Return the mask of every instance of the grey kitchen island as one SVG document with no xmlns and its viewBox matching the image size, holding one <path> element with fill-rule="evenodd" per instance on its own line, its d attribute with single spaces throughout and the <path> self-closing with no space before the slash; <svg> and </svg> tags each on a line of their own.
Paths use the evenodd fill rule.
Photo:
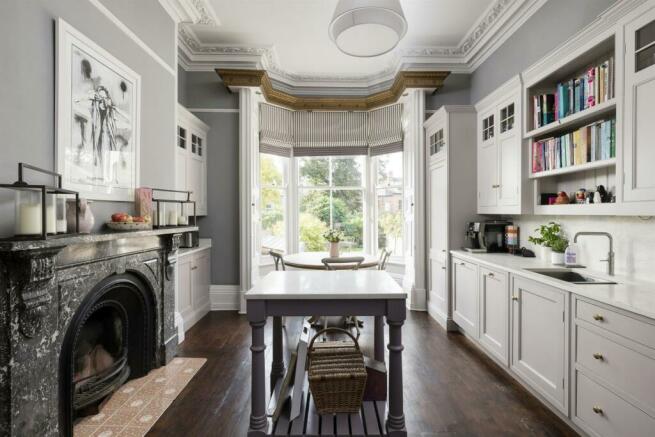
<svg viewBox="0 0 655 437">
<path fill-rule="evenodd" d="M 311 436 L 327 431 L 332 435 L 387 435 L 393 437 L 403 437 L 407 435 L 403 408 L 402 343 L 401 329 L 406 317 L 406 294 L 387 272 L 375 270 L 353 271 L 278 271 L 270 273 L 261 279 L 245 296 L 247 303 L 247 316 L 252 329 L 252 346 L 251 414 L 248 436 L 284 435 Z M 273 317 L 273 362 L 271 368 L 271 379 L 280 378 L 284 373 L 281 317 L 286 316 L 305 316 L 310 315 L 333 316 L 355 315 L 360 316 L 374 316 L 374 359 L 384 361 L 384 317 L 389 327 L 388 406 L 385 424 L 380 423 L 385 414 L 386 406 L 384 402 L 365 402 L 360 414 L 338 414 L 334 417 L 323 418 L 315 414 L 310 394 L 303 403 L 303 414 L 291 422 L 282 415 L 276 424 L 267 415 L 266 405 L 265 344 L 264 328 L 268 317 Z"/>
</svg>

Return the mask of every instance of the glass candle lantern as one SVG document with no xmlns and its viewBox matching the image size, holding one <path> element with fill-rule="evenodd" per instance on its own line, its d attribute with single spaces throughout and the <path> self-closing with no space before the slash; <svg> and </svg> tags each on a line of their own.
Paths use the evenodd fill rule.
<svg viewBox="0 0 655 437">
<path fill-rule="evenodd" d="M 66 201 L 66 197 L 59 195 L 56 199 L 56 229 L 57 233 L 67 233 L 67 224 Z"/>
<path fill-rule="evenodd" d="M 46 194 L 46 234 L 57 234 L 57 228 L 56 223 L 57 219 L 56 208 L 56 194 Z"/>
<path fill-rule="evenodd" d="M 176 203 L 169 203 L 167 204 L 166 205 L 166 217 L 167 219 L 166 224 L 169 226 L 177 226 L 178 224 L 178 220 L 179 214 L 178 209 L 180 205 Z"/>
<path fill-rule="evenodd" d="M 15 233 L 17 236 L 30 235 L 38 235 L 42 233 L 42 192 L 34 190 L 17 190 L 15 194 Z"/>
</svg>

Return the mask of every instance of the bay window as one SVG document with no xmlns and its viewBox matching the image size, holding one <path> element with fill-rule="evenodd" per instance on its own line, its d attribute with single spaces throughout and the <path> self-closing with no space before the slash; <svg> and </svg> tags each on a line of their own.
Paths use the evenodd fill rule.
<svg viewBox="0 0 655 437">
<path fill-rule="evenodd" d="M 376 223 L 377 229 L 376 242 L 378 250 L 385 249 L 392 252 L 392 256 L 397 259 L 403 256 L 403 230 L 404 226 L 403 215 L 403 152 L 396 152 L 377 156 L 373 158 L 373 167 L 375 174 L 375 187 Z"/>
<path fill-rule="evenodd" d="M 286 251 L 288 247 L 286 230 L 287 224 L 288 190 L 288 174 L 289 158 L 263 153 L 259 153 L 260 163 L 260 203 L 261 225 L 260 235 L 261 241 L 261 255 L 267 255 L 270 250 Z"/>
<path fill-rule="evenodd" d="M 267 264 L 271 260 L 266 256 L 271 249 L 286 252 L 322 252 L 328 250 L 323 234 L 330 228 L 341 230 L 345 237 L 341 245 L 342 252 L 367 252 L 376 255 L 382 248 L 391 251 L 394 259 L 401 260 L 404 252 L 403 243 L 403 152 L 396 152 L 372 157 L 362 155 L 352 156 L 285 157 L 264 153 L 259 153 L 260 221 L 261 261 Z"/>
<path fill-rule="evenodd" d="M 298 200 L 299 250 L 311 252 L 325 250 L 324 232 L 330 228 L 339 229 L 344 233 L 345 239 L 341 244 L 344 251 L 351 252 L 359 252 L 365 249 L 364 217 L 365 205 L 364 207 L 365 156 L 353 156 L 351 157 L 310 157 L 296 158 L 298 169 Z"/>
</svg>

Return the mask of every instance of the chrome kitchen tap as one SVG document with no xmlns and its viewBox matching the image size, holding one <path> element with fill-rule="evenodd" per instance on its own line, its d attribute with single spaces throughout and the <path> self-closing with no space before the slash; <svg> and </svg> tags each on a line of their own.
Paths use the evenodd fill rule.
<svg viewBox="0 0 655 437">
<path fill-rule="evenodd" d="M 579 236 L 604 236 L 608 238 L 609 242 L 609 247 L 608 258 L 600 261 L 609 263 L 608 264 L 607 274 L 614 276 L 614 261 L 615 255 L 613 249 L 613 238 L 610 233 L 604 232 L 577 232 L 574 237 L 574 243 L 576 243 Z"/>
</svg>

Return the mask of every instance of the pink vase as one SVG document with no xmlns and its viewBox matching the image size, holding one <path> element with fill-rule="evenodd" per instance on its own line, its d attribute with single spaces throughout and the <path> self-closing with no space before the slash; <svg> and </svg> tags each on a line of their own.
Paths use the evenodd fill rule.
<svg viewBox="0 0 655 437">
<path fill-rule="evenodd" d="M 329 256 L 334 258 L 335 257 L 339 257 L 339 242 L 330 242 Z"/>
</svg>

